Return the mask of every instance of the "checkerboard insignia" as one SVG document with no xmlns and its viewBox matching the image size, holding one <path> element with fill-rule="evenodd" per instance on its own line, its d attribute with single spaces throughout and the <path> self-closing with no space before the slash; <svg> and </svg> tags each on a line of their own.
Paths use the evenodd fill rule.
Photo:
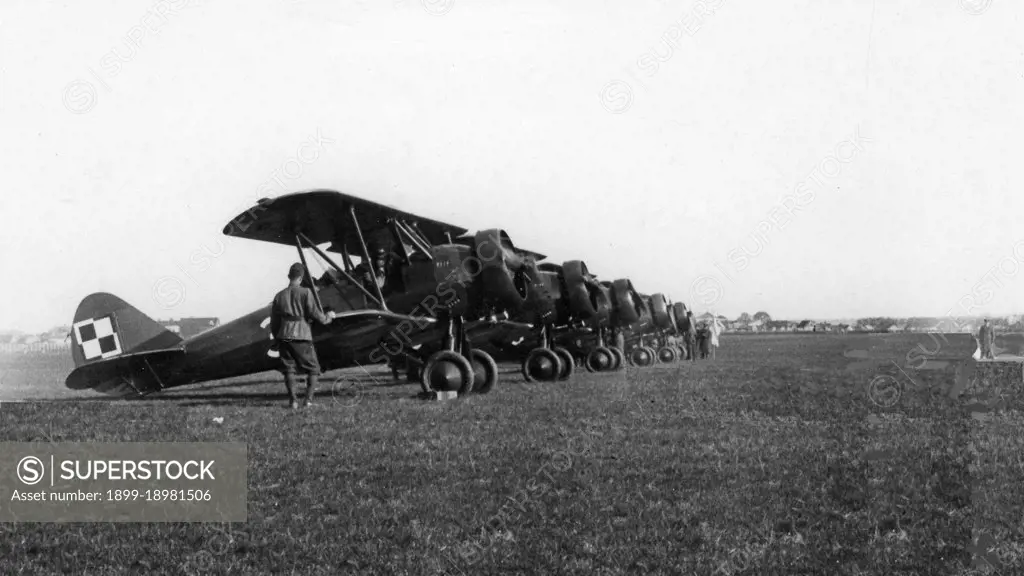
<svg viewBox="0 0 1024 576">
<path fill-rule="evenodd" d="M 109 315 L 103 317 L 84 320 L 73 325 L 73 330 L 76 342 L 80 345 L 85 359 L 90 360 L 99 358 L 104 359 L 116 356 L 122 353 L 121 343 L 115 330 L 113 316 Z"/>
</svg>

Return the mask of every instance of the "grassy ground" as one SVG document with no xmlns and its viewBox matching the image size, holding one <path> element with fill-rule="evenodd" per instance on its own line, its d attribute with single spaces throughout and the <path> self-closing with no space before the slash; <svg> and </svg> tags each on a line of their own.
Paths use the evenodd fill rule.
<svg viewBox="0 0 1024 576">
<path fill-rule="evenodd" d="M 201 573 L 390 574 L 913 574 L 1024 573 L 1024 537 L 1021 533 L 1024 424 L 1012 400 L 1020 381 L 950 399 L 954 369 L 914 371 L 903 364 L 920 335 L 726 335 L 715 362 L 667 365 L 608 374 L 578 374 L 565 384 L 525 384 L 510 365 L 494 393 L 445 404 L 414 400 L 418 387 L 393 384 L 386 373 L 336 372 L 325 378 L 318 406 L 308 411 L 286 411 L 283 387 L 274 373 L 180 390 L 150 400 L 81 402 L 72 399 L 0 405 L 0 437 L 9 441 L 246 441 L 249 448 L 249 522 L 242 524 L 0 524 L 0 573 L 180 574 Z M 63 396 L 60 379 L 40 368 L 22 370 L 16 387 L 6 380 L 6 398 Z M 968 357 L 975 347 L 969 337 L 951 337 L 940 353 Z"/>
</svg>

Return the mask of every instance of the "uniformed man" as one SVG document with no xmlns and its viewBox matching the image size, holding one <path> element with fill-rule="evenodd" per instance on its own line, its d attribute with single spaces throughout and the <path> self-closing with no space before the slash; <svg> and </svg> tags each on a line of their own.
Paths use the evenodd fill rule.
<svg viewBox="0 0 1024 576">
<path fill-rule="evenodd" d="M 384 246 L 369 246 L 368 251 L 371 256 L 371 263 L 361 263 L 354 268 L 355 276 L 362 281 L 366 290 L 372 294 L 376 294 L 375 286 L 380 287 L 383 293 L 386 276 L 386 272 L 387 252 Z"/>
<path fill-rule="evenodd" d="M 307 389 L 304 405 L 310 407 L 320 372 L 320 368 L 312 339 L 311 323 L 314 319 L 324 325 L 329 324 L 335 317 L 333 311 L 324 314 L 318 307 L 312 291 L 308 288 L 301 286 L 306 271 L 302 263 L 294 263 L 288 271 L 289 285 L 274 296 L 271 311 L 271 328 L 279 353 L 291 408 L 298 408 L 295 390 L 295 375 L 297 371 L 307 375 Z"/>
<path fill-rule="evenodd" d="M 701 359 L 707 359 L 710 355 L 710 347 L 711 337 L 710 330 L 706 322 L 702 322 L 698 331 L 697 338 L 700 351 L 700 355 Z"/>
<path fill-rule="evenodd" d="M 981 357 L 985 359 L 994 359 L 993 351 L 994 335 L 993 328 L 989 323 L 988 319 L 984 319 L 983 324 L 980 328 L 978 338 L 981 349 Z"/>
<path fill-rule="evenodd" d="M 697 358 L 696 337 L 696 330 L 694 317 L 691 311 L 687 311 L 686 318 L 684 322 L 683 334 L 687 355 L 692 362 L 695 362 Z"/>
</svg>

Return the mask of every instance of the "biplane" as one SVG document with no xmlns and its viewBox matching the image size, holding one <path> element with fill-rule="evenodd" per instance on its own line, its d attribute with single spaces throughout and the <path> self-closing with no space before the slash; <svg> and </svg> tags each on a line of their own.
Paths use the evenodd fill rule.
<svg viewBox="0 0 1024 576">
<path fill-rule="evenodd" d="M 492 339 L 486 349 L 494 355 L 503 359 L 521 360 L 523 376 L 529 381 L 536 379 L 568 379 L 577 361 L 590 372 L 617 370 L 623 366 L 626 357 L 619 343 L 618 331 L 638 320 L 642 311 L 641 299 L 628 279 L 620 279 L 613 282 L 598 281 L 581 259 L 562 264 L 542 263 L 538 266 L 542 284 L 546 288 L 534 299 L 546 304 L 529 312 L 533 315 L 527 320 L 533 328 L 532 333 L 504 334 L 505 343 Z M 523 343 L 507 344 L 514 335 Z"/>
<path fill-rule="evenodd" d="M 686 357 L 686 350 L 677 344 L 674 337 L 681 335 L 686 319 L 686 306 L 680 302 L 672 302 L 659 292 L 653 295 L 639 294 L 640 312 L 636 320 L 628 324 L 622 331 L 622 346 L 631 365 L 643 367 L 659 363 L 671 363 Z"/>
<path fill-rule="evenodd" d="M 493 356 L 521 361 L 522 373 L 527 381 L 568 379 L 573 373 L 577 357 L 582 357 L 582 364 L 590 371 L 614 370 L 621 367 L 624 357 L 622 351 L 607 341 L 612 328 L 613 301 L 631 307 L 630 283 L 625 279 L 613 288 L 621 292 L 613 299 L 612 288 L 605 287 L 591 274 L 582 260 L 571 260 L 562 264 L 534 262 L 528 273 L 532 304 L 515 317 L 515 323 L 505 323 L 508 329 L 500 334 L 491 336 L 482 344 Z M 589 346 L 571 348 L 565 344 L 586 337 Z M 529 326 L 527 330 L 519 329 L 522 325 Z"/>
<path fill-rule="evenodd" d="M 454 225 L 414 215 L 395 208 L 331 190 L 313 190 L 264 199 L 228 223 L 223 231 L 225 235 L 295 247 L 308 273 L 303 284 L 313 288 L 318 307 L 336 314 L 329 326 L 313 325 L 313 341 L 323 370 L 378 363 L 400 353 L 419 355 L 424 362 L 419 379 L 424 390 L 457 390 L 460 394 L 489 392 L 498 378 L 496 363 L 485 351 L 471 347 L 465 320 L 514 315 L 531 305 L 524 259 L 502 229 L 476 232 L 471 246 L 453 241 L 469 231 Z M 174 387 L 278 369 L 278 359 L 270 327 L 270 304 L 184 341 L 115 295 L 97 292 L 83 299 L 74 316 L 72 355 L 75 366 L 65 386 L 119 395 L 143 395 Z M 306 258 L 307 250 L 327 264 L 324 274 L 314 279 Z"/>
<path fill-rule="evenodd" d="M 580 357 L 583 365 L 588 371 L 595 372 L 620 369 L 626 363 L 624 330 L 640 319 L 644 310 L 642 301 L 630 280 L 625 278 L 612 281 L 599 281 L 584 269 L 584 273 L 596 283 L 600 294 L 600 301 L 607 303 L 591 320 L 570 326 L 556 337 L 556 341 Z"/>
</svg>

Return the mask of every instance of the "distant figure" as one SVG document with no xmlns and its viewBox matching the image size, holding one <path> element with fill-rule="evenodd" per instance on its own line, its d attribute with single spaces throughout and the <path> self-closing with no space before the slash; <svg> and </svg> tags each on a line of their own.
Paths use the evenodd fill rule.
<svg viewBox="0 0 1024 576">
<path fill-rule="evenodd" d="M 706 359 L 710 354 L 710 350 L 711 336 L 710 331 L 706 323 L 702 323 L 697 333 L 697 339 L 699 346 L 701 359 Z"/>
<path fill-rule="evenodd" d="M 684 322 L 683 331 L 683 335 L 687 356 L 692 362 L 696 362 L 697 357 L 696 336 L 696 331 L 695 322 L 691 311 L 687 311 L 686 317 Z"/>
<path fill-rule="evenodd" d="M 364 286 L 371 294 L 375 294 L 375 286 L 383 289 L 386 277 L 385 271 L 386 253 L 384 247 L 376 247 L 369 250 L 371 257 L 370 262 L 362 262 L 354 268 L 354 275 L 363 282 Z"/>
<path fill-rule="evenodd" d="M 992 326 L 989 323 L 988 319 L 984 319 L 983 323 L 979 331 L 978 338 L 981 349 L 981 357 L 985 359 L 994 359 L 993 352 L 994 334 Z"/>
<path fill-rule="evenodd" d="M 724 328 L 717 316 L 712 318 L 712 323 L 710 329 L 710 339 L 712 358 L 715 358 L 716 351 L 720 344 L 719 337 Z"/>
<path fill-rule="evenodd" d="M 312 342 L 311 320 L 314 319 L 327 326 L 335 317 L 333 310 L 325 315 L 318 307 L 312 291 L 308 288 L 300 286 L 305 275 L 305 267 L 300 263 L 295 263 L 290 268 L 288 274 L 289 286 L 276 294 L 272 302 L 271 315 L 271 330 L 279 352 L 282 365 L 281 370 L 284 376 L 291 408 L 296 409 L 298 404 L 295 392 L 295 375 L 297 371 L 307 375 L 307 389 L 304 406 L 310 406 L 320 371 L 317 355 Z"/>
</svg>

